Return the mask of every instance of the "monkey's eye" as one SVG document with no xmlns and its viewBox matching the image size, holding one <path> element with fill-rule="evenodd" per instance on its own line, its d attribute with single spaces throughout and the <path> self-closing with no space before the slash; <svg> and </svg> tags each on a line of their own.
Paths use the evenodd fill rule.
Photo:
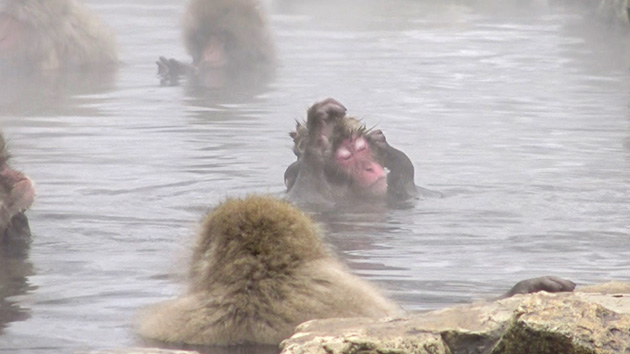
<svg viewBox="0 0 630 354">
<path fill-rule="evenodd" d="M 352 155 L 350 151 L 346 148 L 344 147 L 342 147 L 338 149 L 336 154 L 338 158 L 345 160 L 346 160 L 350 159 Z"/>
<path fill-rule="evenodd" d="M 361 151 L 366 149 L 367 147 L 367 143 L 365 139 L 361 137 L 360 137 L 356 139 L 355 144 L 355 150 L 357 151 Z"/>
</svg>

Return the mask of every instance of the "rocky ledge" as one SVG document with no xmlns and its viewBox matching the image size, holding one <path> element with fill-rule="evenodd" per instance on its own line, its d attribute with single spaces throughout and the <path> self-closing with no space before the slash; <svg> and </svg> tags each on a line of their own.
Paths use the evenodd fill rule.
<svg viewBox="0 0 630 354">
<path fill-rule="evenodd" d="M 630 353 L 630 284 L 612 282 L 590 287 L 583 287 L 576 292 L 551 294 L 544 292 L 517 296 L 492 302 L 476 303 L 413 315 L 397 319 L 341 319 L 313 320 L 300 325 L 293 336 L 282 343 L 282 354 L 391 354 L 395 353 L 424 354 L 462 354 L 466 353 L 511 354 L 570 354 Z"/>
</svg>

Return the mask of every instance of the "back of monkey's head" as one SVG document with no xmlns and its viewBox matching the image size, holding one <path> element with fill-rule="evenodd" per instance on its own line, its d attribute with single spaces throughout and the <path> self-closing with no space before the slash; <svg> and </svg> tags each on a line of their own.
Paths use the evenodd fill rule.
<svg viewBox="0 0 630 354">
<path fill-rule="evenodd" d="M 268 196 L 249 196 L 242 199 L 228 199 L 211 212 L 204 220 L 194 251 L 191 270 L 192 281 L 195 287 L 209 287 L 217 283 L 231 283 L 245 278 L 256 279 L 260 276 L 276 277 L 291 273 L 303 262 L 327 256 L 326 251 L 320 239 L 318 227 L 308 216 L 287 202 Z"/>
</svg>

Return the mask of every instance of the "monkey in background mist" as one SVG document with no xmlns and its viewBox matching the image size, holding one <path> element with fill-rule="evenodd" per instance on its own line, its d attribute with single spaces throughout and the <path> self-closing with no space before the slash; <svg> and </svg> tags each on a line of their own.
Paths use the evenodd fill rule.
<svg viewBox="0 0 630 354">
<path fill-rule="evenodd" d="M 137 329 L 141 337 L 177 345 L 205 345 L 276 344 L 291 335 L 297 325 L 308 320 L 338 317 L 384 317 L 402 315 L 402 310 L 395 304 L 381 295 L 378 289 L 350 273 L 329 251 L 323 244 L 321 231 L 308 216 L 287 202 L 272 197 L 250 196 L 242 199 L 230 199 L 221 204 L 204 219 L 193 251 L 188 292 L 182 297 L 148 307 L 141 313 Z M 569 281 L 552 277 L 543 277 L 520 282 L 502 297 L 521 293 L 541 291 L 572 291 L 575 284 Z"/>
<path fill-rule="evenodd" d="M 169 343 L 200 345 L 230 345 L 250 343 L 275 344 L 290 336 L 298 324 L 311 319 L 338 317 L 383 317 L 402 314 L 398 306 L 381 295 L 375 287 L 353 275 L 337 260 L 332 256 L 321 240 L 321 232 L 314 222 L 301 211 L 284 201 L 264 196 L 251 196 L 243 199 L 229 199 L 220 205 L 206 217 L 201 227 L 192 258 L 189 290 L 185 296 L 149 307 L 141 315 L 138 332 L 142 337 Z"/>
<path fill-rule="evenodd" d="M 118 59 L 114 33 L 98 16 L 77 0 L 5 0 L 0 11 L 0 64 L 8 64 L 12 67 L 34 68 L 44 70 L 116 63 Z"/>
<path fill-rule="evenodd" d="M 267 18 L 263 10 L 259 0 L 191 0 L 183 18 L 183 34 L 185 47 L 188 53 L 192 58 L 192 64 L 183 63 L 175 59 L 168 59 L 161 56 L 158 62 L 158 74 L 162 79 L 162 83 L 176 83 L 180 75 L 187 75 L 195 77 L 206 75 L 220 74 L 235 75 L 254 72 L 272 67 L 276 60 L 275 49 L 272 41 Z"/>
</svg>

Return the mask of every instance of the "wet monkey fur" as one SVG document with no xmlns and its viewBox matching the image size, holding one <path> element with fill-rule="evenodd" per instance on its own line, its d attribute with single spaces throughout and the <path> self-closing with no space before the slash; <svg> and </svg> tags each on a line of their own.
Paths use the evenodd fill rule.
<svg viewBox="0 0 630 354">
<path fill-rule="evenodd" d="M 217 207 L 203 221 L 193 253 L 190 271 L 190 284 L 187 294 L 177 299 L 158 304 L 143 311 L 140 317 L 138 331 L 141 337 L 171 343 L 183 343 L 197 345 L 229 345 L 250 343 L 275 344 L 290 336 L 298 324 L 311 319 L 338 317 L 383 317 L 402 314 L 398 306 L 381 295 L 375 287 L 351 274 L 346 267 L 333 257 L 321 241 L 321 231 L 309 217 L 288 203 L 272 197 L 250 196 L 242 199 L 229 199 Z"/>
</svg>

